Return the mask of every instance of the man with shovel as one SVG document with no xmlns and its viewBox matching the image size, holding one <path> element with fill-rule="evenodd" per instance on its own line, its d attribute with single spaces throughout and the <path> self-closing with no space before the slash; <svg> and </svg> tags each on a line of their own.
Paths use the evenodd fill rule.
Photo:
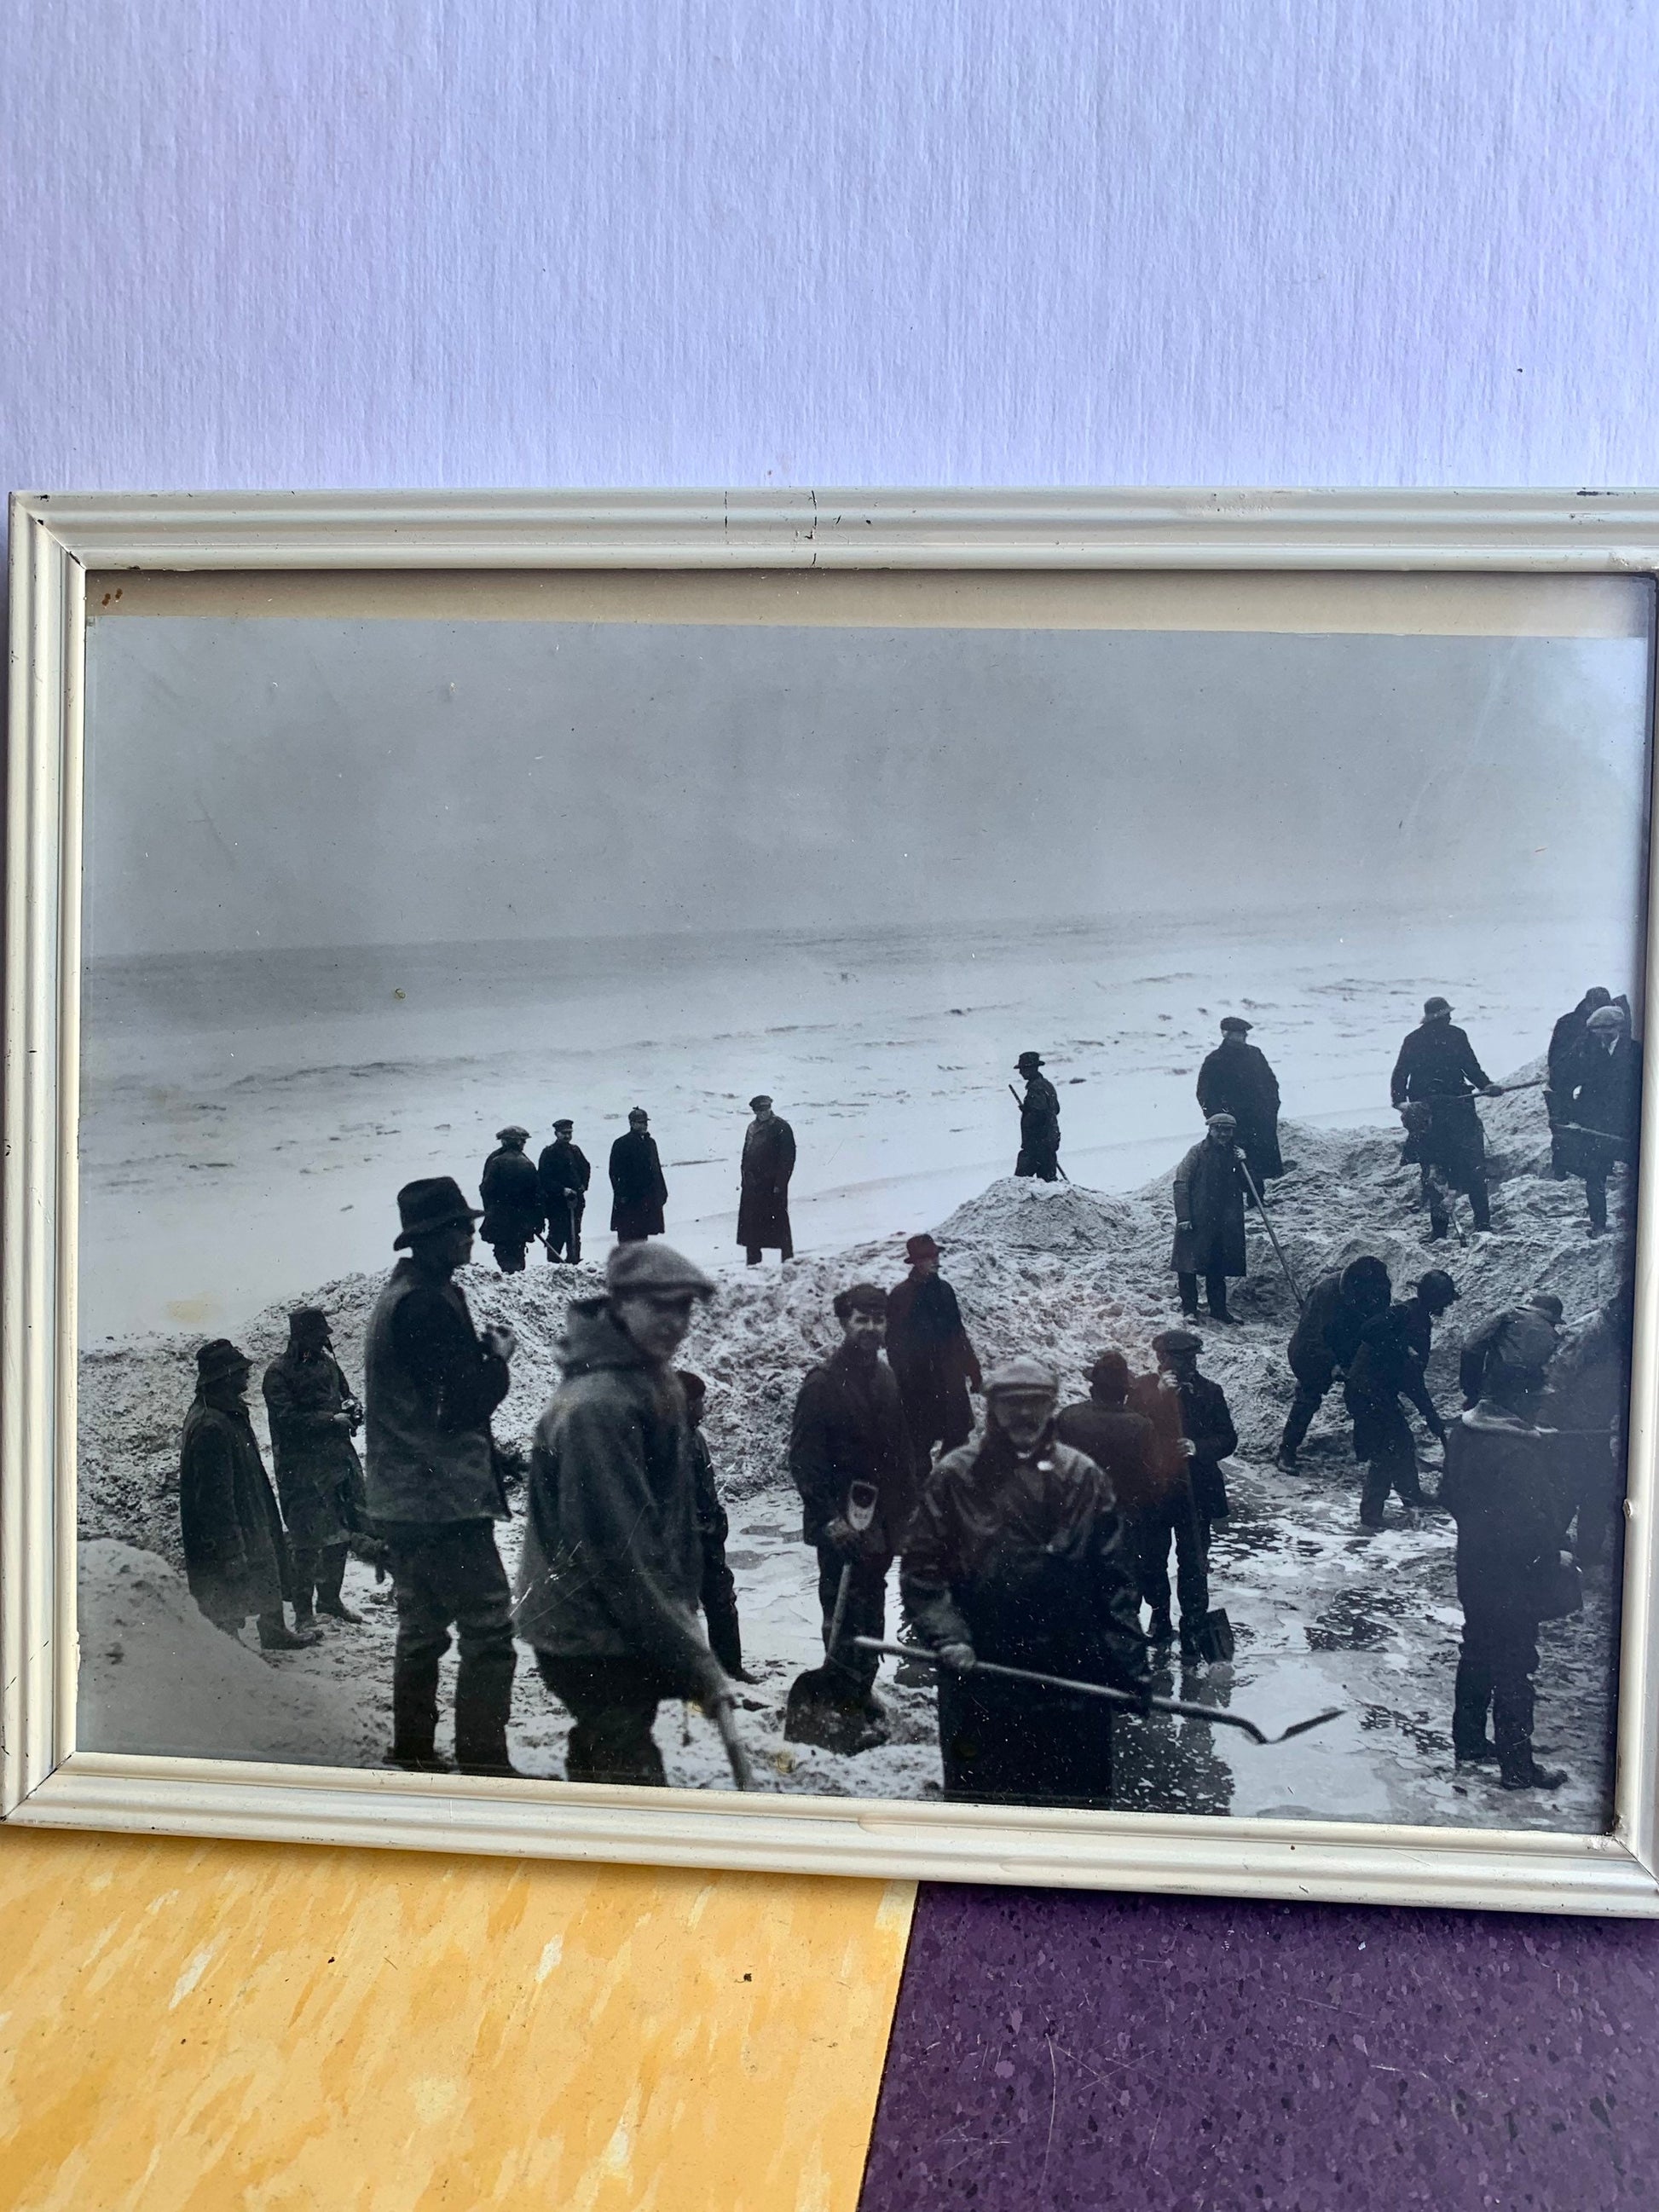
<svg viewBox="0 0 1659 2212">
<path fill-rule="evenodd" d="M 881 1354 L 888 1327 L 886 1293 L 864 1282 L 841 1291 L 833 1304 L 842 1340 L 829 1359 L 809 1372 L 802 1385 L 791 1422 L 790 1471 L 803 1503 L 802 1540 L 817 1550 L 825 1646 L 825 1664 L 799 1679 L 791 1693 L 786 1732 L 797 1734 L 810 1708 L 825 1716 L 826 1726 L 802 1740 L 835 1739 L 832 1747 L 853 1752 L 870 1748 L 885 1740 L 885 1715 L 872 1693 L 879 1658 L 854 1649 L 853 1637 L 882 1638 L 886 1583 L 915 1504 L 915 1467 L 897 1383 Z"/>
<path fill-rule="evenodd" d="M 1112 1764 L 1110 1706 L 1088 1695 L 975 1672 L 980 1661 L 1120 1689 L 1146 1711 L 1152 1696 L 1148 1654 L 1140 1632 L 1137 1576 L 1109 1479 L 1092 1460 L 1054 1437 L 1058 1377 L 1043 1362 L 1021 1355 L 994 1369 L 985 1379 L 988 1419 L 985 1436 L 945 1455 L 929 1475 L 904 1548 L 903 1596 L 921 1638 L 939 1658 L 939 1723 L 946 1799 L 960 1802 L 1103 1808 L 1110 1804 Z"/>
<path fill-rule="evenodd" d="M 1491 1230 L 1484 1132 L 1474 1103 L 1475 1096 L 1497 1097 L 1503 1094 L 1481 1067 L 1465 1030 L 1451 1023 L 1452 1006 L 1442 995 L 1425 1000 L 1422 1021 L 1403 1041 L 1390 1079 L 1391 1102 L 1405 1121 L 1409 1140 L 1403 1158 L 1419 1163 L 1431 1211 L 1431 1237 L 1443 1237 L 1450 1223 L 1443 1200 L 1437 1205 L 1436 1176 L 1452 1191 L 1468 1194 L 1476 1231 Z"/>
</svg>

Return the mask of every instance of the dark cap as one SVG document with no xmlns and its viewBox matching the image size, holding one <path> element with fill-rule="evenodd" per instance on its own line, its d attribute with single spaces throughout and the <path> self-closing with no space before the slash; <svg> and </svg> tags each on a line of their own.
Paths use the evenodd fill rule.
<svg viewBox="0 0 1659 2212">
<path fill-rule="evenodd" d="M 637 1106 L 629 1111 L 628 1120 L 631 1122 L 636 1119 L 645 1121 L 649 1121 L 647 1110 Z"/>
<path fill-rule="evenodd" d="M 861 1311 L 879 1314 L 884 1317 L 887 1310 L 887 1296 L 878 1286 L 861 1281 L 836 1292 L 833 1304 L 833 1310 L 836 1319 L 843 1321 L 854 1311 Z"/>
<path fill-rule="evenodd" d="M 1059 1377 L 1050 1364 L 1030 1354 L 1015 1354 L 994 1366 L 984 1377 L 983 1392 L 988 1400 L 1004 1395 L 1058 1396 Z"/>
<path fill-rule="evenodd" d="M 1221 1018 L 1220 1028 L 1223 1032 L 1243 1034 L 1249 1032 L 1253 1025 L 1247 1018 L 1233 1014 Z"/>
<path fill-rule="evenodd" d="M 198 1347 L 196 1355 L 198 1385 L 209 1383 L 251 1369 L 252 1364 L 246 1353 L 231 1340 L 222 1338 L 208 1341 Z"/>
<path fill-rule="evenodd" d="M 1558 1327 L 1563 1320 L 1565 1310 L 1562 1300 L 1553 1293 L 1543 1291 L 1536 1291 L 1529 1294 L 1525 1303 L 1543 1315 Z"/>
<path fill-rule="evenodd" d="M 672 1296 L 688 1294 L 707 1300 L 715 1295 L 716 1285 L 699 1267 L 667 1246 L 652 1240 L 617 1243 L 608 1255 L 606 1265 L 606 1289 L 611 1297 L 642 1293 Z"/>
<path fill-rule="evenodd" d="M 289 1317 L 290 1333 L 296 1336 L 310 1334 L 328 1334 L 329 1318 L 325 1310 L 315 1305 L 303 1305 L 290 1311 Z"/>
<path fill-rule="evenodd" d="M 1457 1300 L 1459 1293 L 1454 1279 L 1444 1270 L 1432 1269 L 1426 1272 L 1419 1279 L 1416 1287 L 1418 1294 L 1426 1302 L 1448 1304 Z"/>
<path fill-rule="evenodd" d="M 1152 1339 L 1152 1348 L 1155 1355 L 1163 1356 L 1200 1352 L 1203 1348 L 1203 1340 L 1190 1330 L 1176 1328 L 1159 1333 Z"/>
<path fill-rule="evenodd" d="M 1388 1267 L 1382 1259 L 1366 1254 L 1356 1259 L 1342 1269 L 1340 1282 L 1342 1293 L 1351 1296 L 1365 1287 L 1381 1292 L 1385 1298 L 1391 1293 L 1392 1285 Z"/>
<path fill-rule="evenodd" d="M 1115 1399 L 1127 1395 L 1130 1380 L 1129 1363 L 1121 1352 L 1115 1350 L 1106 1350 L 1098 1354 L 1088 1370 L 1088 1379 L 1096 1395 Z"/>
<path fill-rule="evenodd" d="M 749 1101 L 750 1110 L 757 1112 L 763 1108 L 770 1108 L 773 1103 L 772 1097 L 768 1094 L 757 1094 Z"/>
<path fill-rule="evenodd" d="M 512 1142 L 522 1144 L 529 1141 L 530 1131 L 519 1125 L 507 1125 L 496 1132 L 497 1141 L 503 1144 Z"/>
<path fill-rule="evenodd" d="M 1424 1001 L 1423 1012 L 1425 1019 L 1434 1018 L 1449 1015 L 1452 1011 L 1450 1002 L 1443 996 L 1432 995 Z"/>
<path fill-rule="evenodd" d="M 400 1233 L 393 1241 L 393 1249 L 407 1249 L 413 1239 L 465 1223 L 470 1224 L 481 1218 L 481 1210 L 469 1205 L 459 1184 L 450 1176 L 441 1176 L 414 1181 L 399 1189 L 397 1199 L 400 1219 Z"/>
<path fill-rule="evenodd" d="M 936 1258 L 939 1256 L 939 1248 L 934 1238 L 928 1233 L 923 1232 L 908 1238 L 905 1247 L 906 1257 L 914 1263 L 925 1258 Z"/>
<path fill-rule="evenodd" d="M 562 1117 L 554 1121 L 551 1126 L 556 1133 L 563 1130 L 568 1131 L 574 1127 L 574 1120 L 570 1117 Z"/>
</svg>

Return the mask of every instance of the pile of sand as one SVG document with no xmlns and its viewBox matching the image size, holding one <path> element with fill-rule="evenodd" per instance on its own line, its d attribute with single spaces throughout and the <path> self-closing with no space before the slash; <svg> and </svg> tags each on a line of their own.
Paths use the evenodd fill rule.
<svg viewBox="0 0 1659 2212">
<path fill-rule="evenodd" d="M 82 1541 L 77 1563 L 82 1638 L 76 1737 L 81 1749 L 359 1767 L 375 1763 L 383 1724 L 350 1686 L 284 1674 L 287 1656 L 263 1657 L 257 1649 L 234 1642 L 200 1613 L 183 1579 L 155 1554 L 112 1540 Z"/>
</svg>

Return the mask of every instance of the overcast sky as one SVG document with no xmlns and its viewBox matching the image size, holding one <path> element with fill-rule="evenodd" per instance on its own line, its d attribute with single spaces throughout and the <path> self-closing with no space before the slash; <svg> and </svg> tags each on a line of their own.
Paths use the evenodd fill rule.
<svg viewBox="0 0 1659 2212">
<path fill-rule="evenodd" d="M 89 954 L 528 938 L 667 930 L 1109 916 L 1116 912 L 1490 907 L 1508 900 L 1556 910 L 1636 896 L 1644 774 L 1645 641 L 1227 634 L 133 617 L 90 624 L 87 860 Z"/>
</svg>

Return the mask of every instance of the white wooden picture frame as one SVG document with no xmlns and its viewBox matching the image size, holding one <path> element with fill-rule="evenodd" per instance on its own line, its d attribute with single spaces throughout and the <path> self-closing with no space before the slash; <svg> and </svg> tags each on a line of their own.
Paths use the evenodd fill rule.
<svg viewBox="0 0 1659 2212">
<path fill-rule="evenodd" d="M 1659 578 L 1659 494 L 1498 492 L 749 492 L 16 496 L 11 510 L 11 664 L 6 892 L 3 1363 L 0 1366 L 1 1814 L 17 1824 L 886 1877 L 967 1880 L 1246 1896 L 1646 1916 L 1659 1911 L 1659 1539 L 1654 1496 L 1659 1175 L 1641 1177 L 1614 1821 L 1606 1834 L 1373 1826 L 1358 1822 L 981 1808 L 939 1803 L 646 1790 L 128 1755 L 76 1749 L 76 1258 L 82 755 L 88 585 L 135 574 L 377 575 L 828 570 L 1010 574 L 1033 583 L 1098 572 L 1419 579 Z M 1659 1146 L 1659 1086 L 1648 1083 L 1643 1158 Z M 1644 1035 L 1652 1035 L 1656 1003 L 1650 966 Z"/>
</svg>

